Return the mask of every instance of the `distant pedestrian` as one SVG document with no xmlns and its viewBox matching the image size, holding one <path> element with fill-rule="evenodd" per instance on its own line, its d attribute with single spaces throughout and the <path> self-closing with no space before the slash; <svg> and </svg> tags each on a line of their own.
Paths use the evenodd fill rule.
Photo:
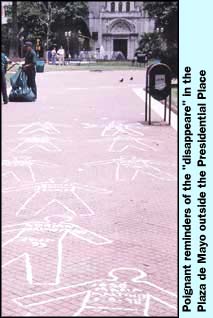
<svg viewBox="0 0 213 318">
<path fill-rule="evenodd" d="M 35 77 L 36 77 L 36 63 L 37 59 L 35 51 L 32 48 L 32 42 L 26 41 L 24 47 L 25 45 L 26 51 L 25 60 L 25 64 L 23 65 L 23 69 L 24 71 L 27 75 L 27 84 L 32 90 L 35 96 L 35 101 L 37 98 L 37 89 Z"/>
<path fill-rule="evenodd" d="M 132 61 L 132 65 L 136 65 L 134 64 L 138 62 L 138 55 L 142 54 L 142 52 L 140 48 L 137 48 L 136 50 Z"/>
<path fill-rule="evenodd" d="M 57 51 L 56 53 L 56 48 L 54 47 L 51 52 L 52 60 L 52 64 L 55 65 L 56 63 L 56 57 Z"/>
<path fill-rule="evenodd" d="M 1 83 L 1 87 L 3 99 L 4 104 L 7 104 L 8 102 L 7 90 L 6 79 L 5 75 L 6 75 L 7 70 L 7 66 L 9 62 L 9 60 L 7 56 L 6 57 L 5 53 L 1 52 L 1 77 L 2 75 Z"/>
<path fill-rule="evenodd" d="M 59 65 L 64 65 L 64 62 L 65 52 L 63 48 L 63 46 L 61 46 L 59 50 L 57 52 L 58 57 L 59 61 Z"/>
<path fill-rule="evenodd" d="M 47 63 L 49 64 L 52 59 L 52 54 L 50 50 L 48 50 L 47 55 Z"/>
</svg>

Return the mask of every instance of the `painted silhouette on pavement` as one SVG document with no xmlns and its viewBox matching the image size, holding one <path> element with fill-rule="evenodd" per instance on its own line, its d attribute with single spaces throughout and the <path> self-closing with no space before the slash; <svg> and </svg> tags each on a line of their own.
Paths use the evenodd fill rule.
<svg viewBox="0 0 213 318">
<path fill-rule="evenodd" d="M 133 316 L 149 316 L 150 309 L 154 310 L 155 306 L 157 311 L 159 305 L 165 307 L 166 310 L 172 312 L 174 316 L 177 311 L 177 296 L 172 292 L 166 290 L 152 283 L 145 279 L 146 273 L 140 269 L 136 268 L 121 267 L 112 270 L 108 273 L 108 277 L 103 279 L 99 279 L 78 284 L 32 294 L 20 297 L 14 299 L 15 303 L 27 309 L 37 306 L 46 304 L 57 300 L 70 299 L 70 303 L 73 304 L 73 298 L 82 299 L 80 308 L 76 312 L 71 315 L 76 316 L 84 316 L 105 315 L 122 316 L 126 315 Z"/>
<path fill-rule="evenodd" d="M 63 245 L 65 240 L 74 237 L 89 244 L 98 245 L 110 244 L 112 241 L 102 236 L 77 225 L 72 223 L 71 222 L 73 217 L 60 215 L 53 215 L 44 218 L 42 221 L 35 221 L 12 225 L 5 226 L 3 230 L 3 234 L 11 234 L 12 238 L 8 239 L 2 246 L 4 250 L 4 257 L 7 258 L 3 265 L 3 269 L 12 263 L 19 261 L 20 257 L 24 257 L 26 270 L 26 279 L 29 284 L 40 285 L 59 285 L 62 272 L 63 254 Z M 9 249 L 10 253 L 6 253 L 7 249 Z"/>
</svg>

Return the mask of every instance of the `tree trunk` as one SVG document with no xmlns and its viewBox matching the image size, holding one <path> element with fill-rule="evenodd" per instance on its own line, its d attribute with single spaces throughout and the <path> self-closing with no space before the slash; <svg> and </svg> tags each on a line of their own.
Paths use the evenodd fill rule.
<svg viewBox="0 0 213 318">
<path fill-rule="evenodd" d="M 49 40 L 50 32 L 51 18 L 52 20 L 51 13 L 52 15 L 51 8 L 51 4 L 48 0 L 47 6 L 48 4 L 47 13 L 47 35 L 46 39 L 47 47 L 47 51 L 49 48 Z"/>
<path fill-rule="evenodd" d="M 12 4 L 12 32 L 11 36 L 10 47 L 9 54 L 11 58 L 18 57 L 18 37 L 17 39 L 18 31 L 17 13 L 17 1 L 13 1 Z"/>
</svg>

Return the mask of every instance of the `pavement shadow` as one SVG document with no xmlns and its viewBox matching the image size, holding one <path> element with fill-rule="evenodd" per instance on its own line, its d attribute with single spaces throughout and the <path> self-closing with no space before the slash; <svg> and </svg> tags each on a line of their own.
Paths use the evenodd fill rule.
<svg viewBox="0 0 213 318">
<path fill-rule="evenodd" d="M 158 126 L 158 127 L 160 126 L 164 126 L 169 127 L 172 125 L 168 125 L 170 124 L 164 121 L 153 121 L 152 120 L 151 125 L 149 125 L 149 122 L 147 121 L 139 121 L 137 122 L 143 126 Z"/>
</svg>

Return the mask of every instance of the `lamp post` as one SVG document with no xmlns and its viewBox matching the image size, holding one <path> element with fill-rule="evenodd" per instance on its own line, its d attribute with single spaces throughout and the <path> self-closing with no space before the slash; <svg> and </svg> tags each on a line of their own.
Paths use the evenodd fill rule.
<svg viewBox="0 0 213 318">
<path fill-rule="evenodd" d="M 81 45 L 80 47 L 81 41 L 82 34 L 80 30 L 78 30 L 78 54 L 80 57 L 80 53 Z"/>
<path fill-rule="evenodd" d="M 20 38 L 21 50 L 20 53 L 22 59 L 23 57 L 23 48 L 24 36 L 22 36 Z"/>
<path fill-rule="evenodd" d="M 162 27 L 157 27 L 156 30 L 157 33 L 163 33 L 164 32 L 164 28 Z"/>
<path fill-rule="evenodd" d="M 80 51 L 85 40 L 86 39 L 90 39 L 90 38 L 84 35 L 82 35 L 82 33 L 79 29 L 77 33 L 78 33 L 78 38 L 79 52 L 80 54 Z"/>
<path fill-rule="evenodd" d="M 68 56 L 69 58 L 70 54 L 69 42 L 72 35 L 72 31 L 66 31 L 65 33 L 65 37 L 67 41 L 67 48 L 68 52 Z"/>
</svg>

